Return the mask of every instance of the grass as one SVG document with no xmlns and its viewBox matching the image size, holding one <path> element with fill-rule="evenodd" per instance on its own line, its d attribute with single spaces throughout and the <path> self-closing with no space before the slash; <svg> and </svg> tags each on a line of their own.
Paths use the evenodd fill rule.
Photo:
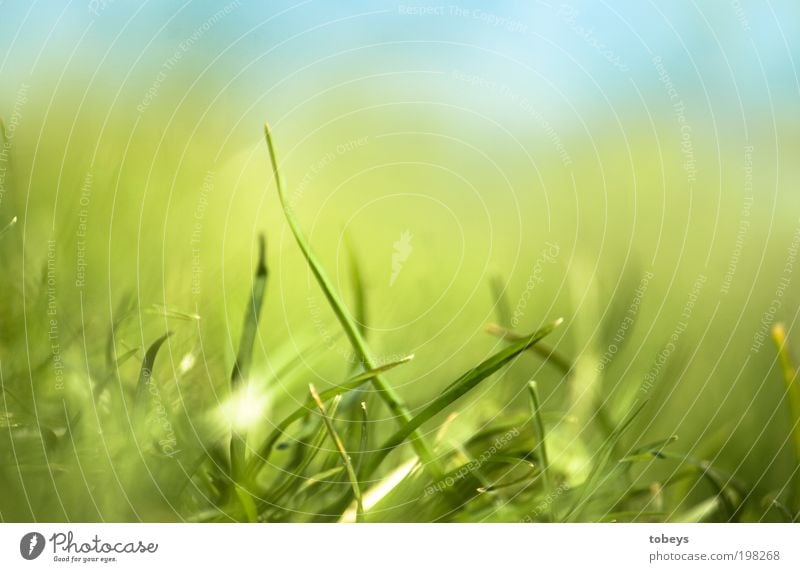
<svg viewBox="0 0 800 572">
<path fill-rule="evenodd" d="M 554 495 L 554 489 L 549 477 L 550 464 L 547 451 L 545 426 L 542 417 L 542 410 L 537 385 L 535 381 L 531 381 L 528 386 L 536 433 L 536 438 L 538 442 L 537 450 L 541 461 L 541 478 L 544 485 L 544 489 L 548 495 Z M 550 512 L 556 512 L 555 507 Z"/>
<path fill-rule="evenodd" d="M 772 338 L 776 346 L 786 389 L 785 400 L 791 426 L 791 440 L 796 464 L 800 468 L 800 381 L 798 377 L 798 370 L 790 353 L 787 337 L 786 330 L 783 324 L 778 323 L 772 327 Z M 794 486 L 790 494 L 791 498 L 795 501 L 800 498 L 800 474 L 794 474 Z"/>
<path fill-rule="evenodd" d="M 503 280 L 495 276 L 486 287 L 497 321 L 464 333 L 485 343 L 482 355 L 465 350 L 459 357 L 472 363 L 457 374 L 403 351 L 381 360 L 370 324 L 375 305 L 370 298 L 371 267 L 360 258 L 363 243 L 347 238 L 347 285 L 331 278 L 291 206 L 273 136 L 268 126 L 264 132 L 272 182 L 301 259 L 313 276 L 356 359 L 342 368 L 325 361 L 326 349 L 315 336 L 302 345 L 263 343 L 280 326 L 273 311 L 275 268 L 269 265 L 266 241 L 259 237 L 252 281 L 242 308 L 244 317 L 230 353 L 217 357 L 228 374 L 223 383 L 203 385 L 200 372 L 213 348 L 186 344 L 218 308 L 147 305 L 139 313 L 127 298 L 116 300 L 109 324 L 87 321 L 74 330 L 61 326 L 58 352 L 49 345 L 29 363 L 14 356 L 22 342 L 10 331 L 21 313 L 47 307 L 46 291 L 23 307 L 7 304 L 2 326 L 3 357 L 0 361 L 2 454 L 13 461 L 0 468 L 0 485 L 10 492 L 0 499 L 0 520 L 176 520 L 218 522 L 551 521 L 797 521 L 800 510 L 797 475 L 787 470 L 779 474 L 779 487 L 742 474 L 710 439 L 698 443 L 650 429 L 661 386 L 647 400 L 630 390 L 640 387 L 642 371 L 620 357 L 600 376 L 594 351 L 576 352 L 557 335 L 569 325 L 539 307 L 531 310 L 529 333 L 511 328 L 512 309 Z M 771 330 L 783 378 L 781 406 L 789 431 L 778 432 L 790 445 L 795 466 L 800 460 L 800 393 L 786 329 L 778 325 Z M 614 335 L 632 289 L 625 287 L 592 326 Z M 3 260 L 11 270 L 20 260 L 9 254 L 20 226 L 12 214 L 0 231 Z M 421 371 L 431 380 L 422 399 L 404 381 Z M 62 361 L 66 387 L 56 391 L 44 382 Z M 95 354 L 78 351 L 86 334 L 101 341 Z M 47 323 L 29 331 L 29 339 L 47 339 Z M 493 391 L 512 395 L 502 406 L 492 399 Z M 246 268 L 246 260 L 237 257 L 228 263 Z M 127 344 L 133 330 L 138 342 Z M 626 275 L 624 285 L 637 285 Z"/>
<path fill-rule="evenodd" d="M 363 502 L 358 477 L 352 463 L 351 458 L 345 448 L 344 444 L 333 423 L 326 413 L 325 406 L 319 394 L 313 384 L 310 384 L 309 389 L 311 395 L 319 411 L 331 440 L 333 441 L 346 469 L 347 475 L 350 482 L 357 506 L 357 518 L 359 522 L 363 522 L 364 518 L 364 513 Z"/>
</svg>

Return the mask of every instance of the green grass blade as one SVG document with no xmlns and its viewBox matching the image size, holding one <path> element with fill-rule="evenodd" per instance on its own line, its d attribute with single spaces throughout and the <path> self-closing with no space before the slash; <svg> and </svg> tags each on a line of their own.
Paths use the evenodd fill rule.
<svg viewBox="0 0 800 572">
<path fill-rule="evenodd" d="M 295 496 L 301 494 L 318 485 L 327 482 L 328 477 L 332 477 L 346 469 L 342 466 L 338 466 L 333 468 L 320 472 L 307 478 L 299 487 Z"/>
<path fill-rule="evenodd" d="M 569 360 L 554 349 L 544 344 L 538 344 L 530 348 L 531 351 L 542 357 L 546 361 L 561 371 L 564 375 L 568 375 L 572 371 L 573 365 Z M 489 324 L 485 326 L 485 331 L 490 334 L 501 338 L 507 341 L 520 341 L 525 337 L 497 324 Z"/>
<path fill-rule="evenodd" d="M 666 513 L 653 511 L 620 511 L 604 515 L 600 522 L 636 522 L 642 519 L 648 519 L 651 521 L 662 522 L 666 516 Z"/>
<path fill-rule="evenodd" d="M 506 292 L 506 288 L 500 275 L 494 275 L 490 282 L 490 287 L 494 303 L 494 308 L 498 323 L 505 328 L 511 328 L 511 311 L 510 306 Z"/>
<path fill-rule="evenodd" d="M 265 135 L 274 177 L 280 201 L 286 218 L 294 237 L 319 285 L 347 336 L 354 350 L 363 363 L 365 369 L 374 369 L 376 364 L 369 351 L 363 336 L 342 301 L 302 232 L 293 210 L 287 199 L 281 177 L 271 133 L 268 124 L 265 124 Z M 381 375 L 375 375 L 372 380 L 377 392 L 393 414 L 401 421 L 406 423 L 412 418 L 410 413 L 393 389 Z M 435 476 L 442 474 L 431 448 L 417 435 L 414 441 L 417 452 L 425 465 L 429 465 Z"/>
<path fill-rule="evenodd" d="M 773 508 L 779 512 L 784 519 L 784 522 L 794 523 L 796 519 L 789 508 L 785 505 L 777 498 L 773 496 L 767 496 L 762 499 L 762 506 L 768 509 Z"/>
<path fill-rule="evenodd" d="M 147 412 L 147 396 L 149 393 L 149 385 L 152 381 L 152 373 L 157 355 L 164 342 L 172 335 L 171 332 L 167 332 L 150 345 L 145 354 L 140 371 L 134 401 L 134 413 L 137 423 L 141 423 Z"/>
<path fill-rule="evenodd" d="M 1 229 L 0 230 L 0 238 L 1 238 L 11 230 L 16 225 L 17 221 L 17 216 L 14 216 L 6 226 Z"/>
<path fill-rule="evenodd" d="M 357 522 L 363 522 L 363 503 L 357 476 L 350 457 L 345 448 L 343 442 L 335 428 L 332 421 L 326 413 L 324 404 L 313 384 L 309 384 L 309 391 L 319 411 L 331 439 L 334 443 L 338 452 L 342 459 L 347 473 L 357 505 Z"/>
<path fill-rule="evenodd" d="M 563 319 L 559 319 L 529 336 L 498 352 L 460 377 L 418 414 L 389 438 L 378 452 L 372 456 L 365 470 L 365 477 L 369 477 L 391 451 L 400 445 L 407 439 L 414 436 L 421 426 L 474 388 L 488 377 L 510 362 L 520 354 L 538 342 L 562 323 Z"/>
<path fill-rule="evenodd" d="M 347 243 L 350 265 L 350 277 L 354 295 L 354 308 L 355 320 L 362 338 L 366 339 L 367 333 L 367 326 L 368 320 L 365 285 L 358 257 L 349 239 Z"/>
<path fill-rule="evenodd" d="M 795 457 L 795 464 L 800 466 L 800 380 L 798 380 L 798 370 L 790 353 L 788 347 L 785 327 L 780 323 L 774 325 L 772 329 L 772 337 L 777 350 L 783 374 L 786 390 L 785 397 L 790 415 L 792 443 Z M 795 486 L 793 492 L 794 500 L 800 499 L 800 475 L 795 473 Z"/>
<path fill-rule="evenodd" d="M 258 325 L 267 281 L 266 250 L 265 240 L 262 234 L 259 238 L 259 247 L 258 260 L 251 293 L 250 302 L 245 312 L 243 327 L 236 359 L 231 376 L 231 392 L 236 391 L 248 374 L 252 359 L 253 348 L 258 329 Z M 236 482 L 240 481 L 245 469 L 245 446 L 246 436 L 232 426 L 230 448 L 231 475 Z"/>
<path fill-rule="evenodd" d="M 246 378 L 251 364 L 253 347 L 257 333 L 260 314 L 263 302 L 268 273 L 266 263 L 266 249 L 265 240 L 262 234 L 259 238 L 259 249 L 258 260 L 249 303 L 244 316 L 242 333 L 236 359 L 231 376 L 231 386 L 234 390 L 242 379 Z"/>
<path fill-rule="evenodd" d="M 653 442 L 637 448 L 623 457 L 619 462 L 622 463 L 633 463 L 643 461 L 649 461 L 655 458 L 664 459 L 666 455 L 663 449 L 678 439 L 676 434 L 671 437 Z"/>
<path fill-rule="evenodd" d="M 728 521 L 736 521 L 742 509 L 740 499 L 744 497 L 743 487 L 737 485 L 732 476 L 721 472 L 713 467 L 710 462 L 689 456 L 662 451 L 660 457 L 688 464 L 693 467 L 697 474 L 708 482 L 714 490 L 719 500 L 718 508 L 724 509 Z"/>
<path fill-rule="evenodd" d="M 150 308 L 144 310 L 144 313 L 153 314 L 166 318 L 170 318 L 188 321 L 197 321 L 201 319 L 200 315 L 196 313 L 190 313 L 170 308 L 162 304 L 152 304 Z"/>
<path fill-rule="evenodd" d="M 566 522 L 572 516 L 578 514 L 588 501 L 594 491 L 592 488 L 601 473 L 607 466 L 617 444 L 623 435 L 638 416 L 648 401 L 644 399 L 640 401 L 636 400 L 627 415 L 622 421 L 603 442 L 595 456 L 599 460 L 594 465 L 588 475 L 574 504 L 563 518 Z"/>
<path fill-rule="evenodd" d="M 550 477 L 550 466 L 547 452 L 545 427 L 542 418 L 542 413 L 537 385 L 535 381 L 531 381 L 528 385 L 529 393 L 538 443 L 539 454 L 541 465 L 541 474 L 546 494 L 551 495 L 554 500 L 556 496 L 553 492 L 553 489 Z M 552 514 L 556 513 L 555 509 L 551 509 Z"/>
<path fill-rule="evenodd" d="M 681 523 L 697 523 L 704 522 L 710 519 L 719 508 L 720 502 L 719 497 L 712 497 L 677 515 L 673 515 L 669 520 L 670 522 Z"/>
<path fill-rule="evenodd" d="M 281 504 L 281 500 L 296 493 L 305 481 L 304 473 L 312 464 L 322 449 L 326 434 L 325 424 L 321 422 L 311 427 L 306 437 L 297 442 L 298 447 L 295 457 L 284 470 L 285 476 L 283 482 L 271 488 L 265 496 L 271 499 L 272 508 Z M 329 415 L 334 416 L 338 410 L 342 395 L 337 395 L 330 401 Z M 309 401 L 314 404 L 309 394 Z"/>
<path fill-rule="evenodd" d="M 290 415 L 283 419 L 273 430 L 259 449 L 258 454 L 251 459 L 248 468 L 248 474 L 252 476 L 266 463 L 272 450 L 277 442 L 290 425 L 308 415 L 312 404 L 308 403 L 293 411 Z M 359 374 L 352 377 L 343 383 L 320 393 L 321 400 L 326 401 L 340 394 L 357 388 L 373 379 L 377 375 L 405 363 L 413 359 L 413 354 L 395 362 L 391 362 Z"/>
<path fill-rule="evenodd" d="M 357 474 L 360 470 L 368 447 L 369 433 L 369 422 L 368 420 L 367 405 L 363 400 L 360 404 L 360 408 L 362 416 L 361 421 L 361 428 L 359 444 L 359 450 L 357 458 L 356 468 Z"/>
</svg>

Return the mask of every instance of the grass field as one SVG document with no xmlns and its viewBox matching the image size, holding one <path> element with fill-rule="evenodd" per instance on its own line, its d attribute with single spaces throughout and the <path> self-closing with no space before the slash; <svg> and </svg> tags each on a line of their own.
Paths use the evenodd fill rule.
<svg viewBox="0 0 800 572">
<path fill-rule="evenodd" d="M 705 101 L 670 67 L 688 105 L 685 113 L 670 100 L 665 68 L 647 63 L 651 85 L 638 100 L 608 90 L 580 103 L 576 116 L 561 116 L 512 75 L 499 85 L 489 64 L 449 60 L 454 43 L 440 46 L 430 70 L 414 45 L 376 46 L 377 56 L 344 51 L 330 70 L 310 56 L 308 74 L 280 73 L 267 89 L 202 67 L 213 60 L 219 27 L 243 30 L 235 10 L 208 30 L 203 46 L 167 68 L 160 50 L 118 82 L 121 72 L 70 60 L 63 78 L 55 55 L 3 93 L 0 204 L 0 489 L 0 521 L 486 522 L 796 522 L 800 516 L 800 402 L 797 274 L 800 228 L 797 118 L 778 99 L 794 87 L 746 99 L 742 115 L 729 111 L 724 93 Z"/>
</svg>

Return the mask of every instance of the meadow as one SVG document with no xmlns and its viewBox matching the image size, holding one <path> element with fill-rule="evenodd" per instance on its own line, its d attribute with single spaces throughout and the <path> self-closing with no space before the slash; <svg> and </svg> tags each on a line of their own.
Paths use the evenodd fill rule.
<svg viewBox="0 0 800 572">
<path fill-rule="evenodd" d="M 779 106 L 747 108 L 745 128 L 722 102 L 710 112 L 681 84 L 685 107 L 673 103 L 675 68 L 656 60 L 645 102 L 610 106 L 584 103 L 575 121 L 566 121 L 511 77 L 506 84 L 460 62 L 435 71 L 405 68 L 386 78 L 380 72 L 393 48 L 365 60 L 357 50 L 341 54 L 343 70 L 362 65 L 359 76 L 342 81 L 315 59 L 310 76 L 279 75 L 264 96 L 245 79 L 204 72 L 209 54 L 188 43 L 179 60 L 154 55 L 148 67 L 103 69 L 99 82 L 86 61 L 63 68 L 45 58 L 38 72 L 4 92 L 0 192 L 0 386 L 0 521 L 389 522 L 797 522 L 800 511 L 800 387 L 797 380 L 800 224 L 797 117 Z M 413 46 L 401 53 L 415 63 L 423 61 Z"/>
</svg>

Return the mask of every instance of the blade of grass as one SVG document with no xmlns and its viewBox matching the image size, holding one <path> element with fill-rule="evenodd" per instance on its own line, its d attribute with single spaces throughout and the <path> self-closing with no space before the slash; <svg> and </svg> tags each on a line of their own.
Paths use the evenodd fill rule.
<svg viewBox="0 0 800 572">
<path fill-rule="evenodd" d="M 490 286 L 494 303 L 495 314 L 500 325 L 505 328 L 511 327 L 511 312 L 509 302 L 506 293 L 505 285 L 502 279 L 499 275 L 494 275 L 490 282 Z"/>
<path fill-rule="evenodd" d="M 354 318 L 359 331 L 365 341 L 367 337 L 367 308 L 365 284 L 358 257 L 348 235 L 346 241 L 350 264 L 350 279 L 354 294 Z M 345 396 L 343 408 L 354 416 L 365 398 L 366 388 L 362 387 Z M 349 371 L 354 374 L 364 369 L 364 364 L 358 360 L 354 360 Z"/>
<path fill-rule="evenodd" d="M 359 445 L 359 451 L 357 456 L 356 469 L 357 475 L 360 470 L 363 463 L 363 460 L 367 450 L 369 433 L 368 432 L 369 427 L 368 423 L 367 405 L 365 401 L 362 401 L 360 405 L 361 407 L 362 417 L 360 438 Z"/>
<path fill-rule="evenodd" d="M 238 352 L 231 376 L 231 391 L 235 392 L 247 377 L 252 359 L 253 348 L 258 329 L 258 324 L 264 297 L 268 273 L 266 263 L 266 250 L 265 239 L 262 234 L 259 239 L 258 259 L 249 303 L 245 313 Z M 231 475 L 234 482 L 240 482 L 245 472 L 245 446 L 246 437 L 241 430 L 237 430 L 235 423 L 231 430 L 230 454 L 231 470 Z"/>
<path fill-rule="evenodd" d="M 772 327 L 772 337 L 777 350 L 783 374 L 786 389 L 785 398 L 790 415 L 792 442 L 796 465 L 800 465 L 800 382 L 798 378 L 798 370 L 788 348 L 785 326 L 779 322 Z M 792 505 L 800 498 L 800 473 L 795 472 L 794 478 L 795 484 L 792 493 Z"/>
<path fill-rule="evenodd" d="M 238 350 L 237 356 L 231 376 L 231 386 L 235 389 L 242 380 L 246 378 L 251 364 L 253 347 L 257 333 L 260 314 L 263 301 L 268 273 L 266 263 L 266 246 L 263 234 L 259 239 L 259 245 L 258 260 L 250 300 L 244 316 L 242 333 Z"/>
<path fill-rule="evenodd" d="M 194 313 L 189 313 L 174 309 L 169 308 L 162 304 L 152 304 L 150 308 L 144 310 L 145 313 L 152 314 L 168 318 L 173 318 L 188 321 L 197 321 L 201 319 L 201 315 Z"/>
<path fill-rule="evenodd" d="M 308 403 L 295 410 L 278 424 L 266 439 L 255 456 L 251 460 L 248 467 L 248 475 L 252 477 L 267 461 L 276 443 L 290 425 L 308 415 L 312 404 Z M 357 388 L 367 382 L 372 380 L 375 376 L 407 362 L 415 357 L 411 355 L 395 362 L 391 362 L 359 374 L 338 385 L 320 393 L 321 398 L 326 401 L 338 395 Z"/>
<path fill-rule="evenodd" d="M 641 461 L 649 461 L 655 458 L 661 459 L 666 458 L 663 449 L 678 439 L 676 434 L 671 437 L 653 442 L 637 448 L 620 459 L 619 463 L 633 463 Z"/>
<path fill-rule="evenodd" d="M 16 225 L 17 221 L 17 216 L 14 216 L 8 224 L 1 230 L 0 231 L 0 238 L 1 238 L 7 233 Z"/>
<path fill-rule="evenodd" d="M 304 473 L 311 465 L 321 451 L 326 435 L 326 429 L 324 423 L 320 422 L 310 428 L 309 437 L 299 442 L 298 455 L 293 461 L 289 468 L 284 470 L 286 477 L 280 484 L 272 487 L 265 496 L 271 499 L 270 503 L 273 508 L 281 506 L 281 500 L 296 493 L 299 488 L 305 480 Z M 342 395 L 337 395 L 330 401 L 329 415 L 334 416 L 338 410 Z M 309 401 L 314 404 L 309 394 Z"/>
<path fill-rule="evenodd" d="M 773 496 L 767 496 L 762 499 L 762 504 L 766 509 L 772 508 L 776 509 L 782 516 L 786 522 L 794 523 L 796 519 L 787 506 L 781 503 L 779 499 Z"/>
<path fill-rule="evenodd" d="M 683 523 L 700 523 L 711 517 L 719 508 L 720 498 L 715 496 L 708 499 L 677 515 L 672 514 L 668 522 Z"/>
<path fill-rule="evenodd" d="M 366 339 L 367 333 L 366 325 L 368 317 L 366 299 L 365 286 L 359 260 L 351 241 L 348 237 L 347 243 L 350 265 L 350 277 L 353 288 L 354 298 L 354 308 L 355 320 L 361 335 Z"/>
<path fill-rule="evenodd" d="M 630 410 L 627 415 L 622 421 L 603 442 L 595 456 L 600 460 L 593 465 L 574 504 L 563 518 L 564 521 L 568 521 L 571 516 L 575 514 L 579 514 L 580 509 L 585 505 L 592 493 L 592 488 L 599 475 L 608 464 L 617 444 L 623 435 L 631 425 L 647 403 L 647 400 L 636 400 L 632 405 Z"/>
<path fill-rule="evenodd" d="M 328 478 L 336 475 L 346 469 L 344 466 L 338 466 L 331 469 L 326 470 L 309 477 L 301 484 L 296 493 L 295 496 L 305 492 L 309 489 L 315 486 L 325 482 Z"/>
<path fill-rule="evenodd" d="M 309 391 L 319 411 L 331 439 L 334 443 L 345 466 L 348 478 L 350 482 L 357 505 L 357 522 L 363 522 L 364 516 L 364 512 L 362 498 L 358 479 L 350 457 L 346 450 L 342 441 L 331 420 L 326 413 L 324 404 L 319 394 L 313 384 L 309 384 Z"/>
<path fill-rule="evenodd" d="M 599 522 L 618 522 L 621 520 L 624 522 L 635 522 L 641 519 L 656 519 L 656 522 L 662 522 L 665 517 L 667 516 L 666 513 L 654 511 L 621 511 L 604 515 Z"/>
<path fill-rule="evenodd" d="M 529 483 L 538 477 L 535 475 L 528 475 L 520 477 L 507 481 L 499 482 L 482 486 L 476 489 L 479 494 L 494 493 L 504 489 L 516 486 L 523 483 Z"/>
<path fill-rule="evenodd" d="M 287 199 L 282 181 L 269 125 L 265 123 L 265 136 L 276 186 L 283 211 L 294 237 L 319 285 L 347 336 L 354 350 L 363 363 L 365 369 L 375 369 L 376 362 L 370 354 L 365 340 L 332 284 L 301 230 L 299 222 L 295 216 L 293 208 Z M 390 385 L 380 374 L 371 378 L 377 392 L 393 414 L 402 422 L 407 423 L 411 418 L 411 414 Z M 421 461 L 438 477 L 442 472 L 431 449 L 419 435 L 415 435 L 412 441 Z"/>
<path fill-rule="evenodd" d="M 149 392 L 149 384 L 152 383 L 152 373 L 157 355 L 162 345 L 173 333 L 167 332 L 150 345 L 145 354 L 140 371 L 134 399 L 134 414 L 136 422 L 140 424 L 142 422 L 147 411 L 147 395 Z"/>
<path fill-rule="evenodd" d="M 539 456 L 541 464 L 541 474 L 546 494 L 551 496 L 555 500 L 556 495 L 553 494 L 552 482 L 550 478 L 549 461 L 547 452 L 545 427 L 542 418 L 542 414 L 537 385 L 535 381 L 530 381 L 528 387 L 537 438 L 538 442 Z M 556 510 L 552 506 L 550 511 L 552 515 L 556 515 Z"/>
<path fill-rule="evenodd" d="M 488 377 L 510 362 L 521 353 L 537 343 L 562 323 L 563 319 L 559 319 L 521 340 L 498 352 L 461 376 L 418 414 L 393 434 L 384 444 L 379 451 L 374 454 L 365 468 L 365 478 L 369 477 L 390 452 L 416 433 L 419 427 L 473 389 Z"/>
<path fill-rule="evenodd" d="M 570 374 L 573 366 L 569 360 L 554 349 L 544 344 L 537 344 L 529 349 L 543 358 L 549 363 L 558 369 L 565 375 Z M 490 334 L 496 336 L 507 341 L 519 341 L 525 337 L 497 324 L 486 324 L 485 331 Z"/>
<path fill-rule="evenodd" d="M 728 516 L 728 520 L 733 521 L 737 520 L 739 514 L 742 508 L 741 503 L 733 495 L 735 494 L 742 498 L 742 491 L 737 488 L 732 476 L 723 474 L 712 466 L 708 461 L 702 460 L 689 456 L 672 453 L 665 451 L 660 451 L 660 458 L 669 459 L 682 463 L 686 463 L 693 467 L 698 474 L 710 484 L 715 491 L 719 500 L 718 507 L 723 508 Z"/>
</svg>

